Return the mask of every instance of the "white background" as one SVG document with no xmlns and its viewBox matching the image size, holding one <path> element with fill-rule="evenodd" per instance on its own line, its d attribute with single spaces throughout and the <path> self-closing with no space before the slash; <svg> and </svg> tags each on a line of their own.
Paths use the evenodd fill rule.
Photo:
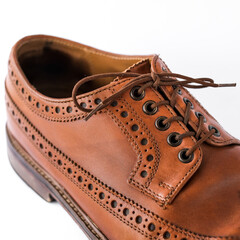
<svg viewBox="0 0 240 240">
<path fill-rule="evenodd" d="M 0 98 L 0 149 L 1 153 L 0 166 L 0 239 L 37 240 L 47 239 L 70 240 L 83 240 L 87 239 L 68 214 L 57 204 L 49 204 L 42 200 L 21 181 L 11 168 L 7 158 L 5 142 L 5 125 L 4 80 L 7 70 L 8 55 L 13 44 L 24 36 L 34 34 L 48 34 L 66 38 L 108 51 L 126 54 L 142 54 L 159 53 L 173 72 L 179 73 L 195 77 L 211 77 L 217 82 L 238 82 L 237 88 L 207 89 L 194 90 L 193 93 L 200 101 L 218 120 L 230 133 L 239 138 L 240 134 L 240 76 L 239 72 L 240 56 L 240 8 L 239 1 L 230 0 L 226 1 L 216 0 L 148 0 L 142 1 L 138 0 L 100 1 L 43 0 L 39 1 L 14 0 L 0 0 Z"/>
</svg>

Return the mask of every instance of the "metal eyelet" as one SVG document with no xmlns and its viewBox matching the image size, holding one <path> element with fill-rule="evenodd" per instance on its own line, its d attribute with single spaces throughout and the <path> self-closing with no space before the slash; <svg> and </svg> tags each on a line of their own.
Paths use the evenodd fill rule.
<svg viewBox="0 0 240 240">
<path fill-rule="evenodd" d="M 157 107 L 153 108 L 151 107 L 153 103 L 154 104 L 156 102 L 150 100 L 146 102 L 143 104 L 143 112 L 147 114 L 148 115 L 154 115 L 158 110 L 158 108 Z"/>
<path fill-rule="evenodd" d="M 186 156 L 186 152 L 188 151 L 188 148 L 186 148 L 182 149 L 178 154 L 178 157 L 181 162 L 184 163 L 188 163 L 192 161 L 194 157 L 194 153 L 193 153 L 188 156 Z"/>
<path fill-rule="evenodd" d="M 180 135 L 180 134 L 176 132 L 173 132 L 169 134 L 167 138 L 167 141 L 170 146 L 175 147 L 179 146 L 182 142 L 182 139 L 177 140 L 177 139 L 176 137 Z"/>
<path fill-rule="evenodd" d="M 215 135 L 213 136 L 220 137 L 220 135 L 221 135 L 219 130 L 215 127 L 211 125 L 208 126 L 208 128 L 210 132 L 213 128 L 215 131 L 216 132 L 212 134 Z"/>
<path fill-rule="evenodd" d="M 136 86 L 132 88 L 130 92 L 130 94 L 131 98 L 137 101 L 138 101 L 142 100 L 145 96 L 145 91 L 144 91 L 140 94 L 139 95 L 138 91 L 140 88 L 140 86 Z"/>
<path fill-rule="evenodd" d="M 167 70 L 165 66 L 162 66 L 162 71 L 167 72 Z"/>
<path fill-rule="evenodd" d="M 167 130 L 170 126 L 170 123 L 164 124 L 163 123 L 164 120 L 168 118 L 164 116 L 161 116 L 159 117 L 155 120 L 155 126 L 158 130 L 163 131 Z"/>
<path fill-rule="evenodd" d="M 191 101 L 187 98 L 183 98 L 183 100 L 185 103 L 186 104 L 190 103 L 191 105 L 191 109 L 195 108 L 194 107 Z"/>
<path fill-rule="evenodd" d="M 181 89 L 178 89 L 177 93 L 180 95 L 182 95 L 182 93 Z M 175 85 L 172 86 L 174 90 L 175 89 L 178 87 Z"/>
<path fill-rule="evenodd" d="M 95 104 L 97 105 L 101 103 L 103 101 L 99 98 L 96 98 L 94 101 Z"/>
<path fill-rule="evenodd" d="M 206 122 L 207 121 L 204 115 L 200 112 L 195 112 L 196 117 L 197 117 L 199 120 L 202 115 L 204 118 L 204 122 Z"/>
</svg>

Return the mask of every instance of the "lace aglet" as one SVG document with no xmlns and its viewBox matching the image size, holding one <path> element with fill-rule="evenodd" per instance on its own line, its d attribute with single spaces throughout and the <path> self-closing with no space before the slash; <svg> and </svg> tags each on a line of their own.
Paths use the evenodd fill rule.
<svg viewBox="0 0 240 240">
<path fill-rule="evenodd" d="M 235 83 L 228 83 L 224 84 L 218 84 L 219 87 L 236 87 L 237 84 Z"/>
<path fill-rule="evenodd" d="M 97 107 L 88 113 L 84 118 L 85 121 L 89 120 L 94 114 L 102 108 L 103 103 L 101 103 L 103 102 L 99 103 Z"/>
</svg>

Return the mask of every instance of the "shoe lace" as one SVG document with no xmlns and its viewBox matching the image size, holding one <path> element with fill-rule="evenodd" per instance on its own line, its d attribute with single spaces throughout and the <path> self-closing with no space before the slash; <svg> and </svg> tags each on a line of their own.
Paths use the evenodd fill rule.
<svg viewBox="0 0 240 240">
<path fill-rule="evenodd" d="M 193 78 L 179 74 L 166 72 L 161 73 L 157 73 L 152 71 L 151 73 L 142 74 L 129 72 L 118 72 L 98 74 L 86 77 L 78 81 L 74 87 L 72 92 L 72 96 L 74 103 L 78 109 L 84 112 L 88 113 L 84 118 L 86 121 L 92 117 L 96 113 L 111 104 L 115 100 L 120 97 L 123 93 L 136 86 L 142 85 L 137 92 L 140 96 L 144 92 L 146 88 L 152 87 L 156 89 L 160 88 L 162 86 L 173 86 L 174 88 L 173 92 L 169 100 L 164 100 L 157 102 L 151 104 L 150 108 L 154 109 L 164 105 L 165 106 L 169 105 L 173 108 L 175 108 L 177 94 L 181 86 L 188 88 L 195 88 L 218 87 L 235 87 L 237 83 L 216 84 L 212 79 L 208 78 Z M 77 102 L 77 93 L 79 88 L 85 83 L 98 79 L 109 78 L 109 77 L 122 79 L 123 78 L 133 78 L 119 90 L 99 103 L 96 108 L 92 109 L 86 108 Z M 190 156 L 198 147 L 216 132 L 216 129 L 213 128 L 203 135 L 203 125 L 205 119 L 203 115 L 200 115 L 196 131 L 188 131 L 182 134 L 175 136 L 176 141 L 179 141 L 187 137 L 194 136 L 198 141 L 185 153 L 186 157 Z M 191 102 L 187 102 L 184 117 L 177 115 L 163 120 L 162 124 L 165 125 L 175 121 L 181 121 L 187 126 L 190 117 L 191 107 Z"/>
</svg>

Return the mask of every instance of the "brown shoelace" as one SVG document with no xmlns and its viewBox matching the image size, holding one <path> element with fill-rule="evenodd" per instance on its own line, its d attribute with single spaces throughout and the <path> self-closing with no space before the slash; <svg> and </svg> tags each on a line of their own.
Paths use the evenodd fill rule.
<svg viewBox="0 0 240 240">
<path fill-rule="evenodd" d="M 85 116 L 85 120 L 87 120 L 91 117 L 97 112 L 106 107 L 123 94 L 123 93 L 136 86 L 141 86 L 138 90 L 138 94 L 141 95 L 146 88 L 153 87 L 157 89 L 162 86 L 174 86 L 175 88 L 170 99 L 157 102 L 152 104 L 150 108 L 154 109 L 164 105 L 169 105 L 173 108 L 175 107 L 177 94 L 180 86 L 191 88 L 221 87 L 235 87 L 237 83 L 221 84 L 216 84 L 212 79 L 208 78 L 193 78 L 186 76 L 174 73 L 157 73 L 153 72 L 145 74 L 141 74 L 128 72 L 107 73 L 98 74 L 86 77 L 77 82 L 73 89 L 72 93 L 72 97 L 75 104 L 81 111 L 89 113 Z M 98 104 L 98 106 L 94 109 L 88 109 L 80 105 L 77 100 L 77 92 L 80 87 L 85 83 L 99 79 L 108 78 L 110 77 L 117 78 L 133 78 L 118 91 Z M 193 147 L 189 149 L 186 153 L 187 157 L 191 155 L 201 144 L 214 134 L 216 130 L 212 129 L 206 133 L 200 138 L 201 133 L 203 132 L 204 116 L 200 115 L 198 125 L 196 132 L 190 131 L 176 136 L 176 141 L 179 141 L 186 137 L 193 136 L 198 140 Z M 191 102 L 187 102 L 184 117 L 180 116 L 174 116 L 166 119 L 161 123 L 164 125 L 169 124 L 174 121 L 182 121 L 186 126 L 189 120 L 191 108 Z"/>
</svg>

